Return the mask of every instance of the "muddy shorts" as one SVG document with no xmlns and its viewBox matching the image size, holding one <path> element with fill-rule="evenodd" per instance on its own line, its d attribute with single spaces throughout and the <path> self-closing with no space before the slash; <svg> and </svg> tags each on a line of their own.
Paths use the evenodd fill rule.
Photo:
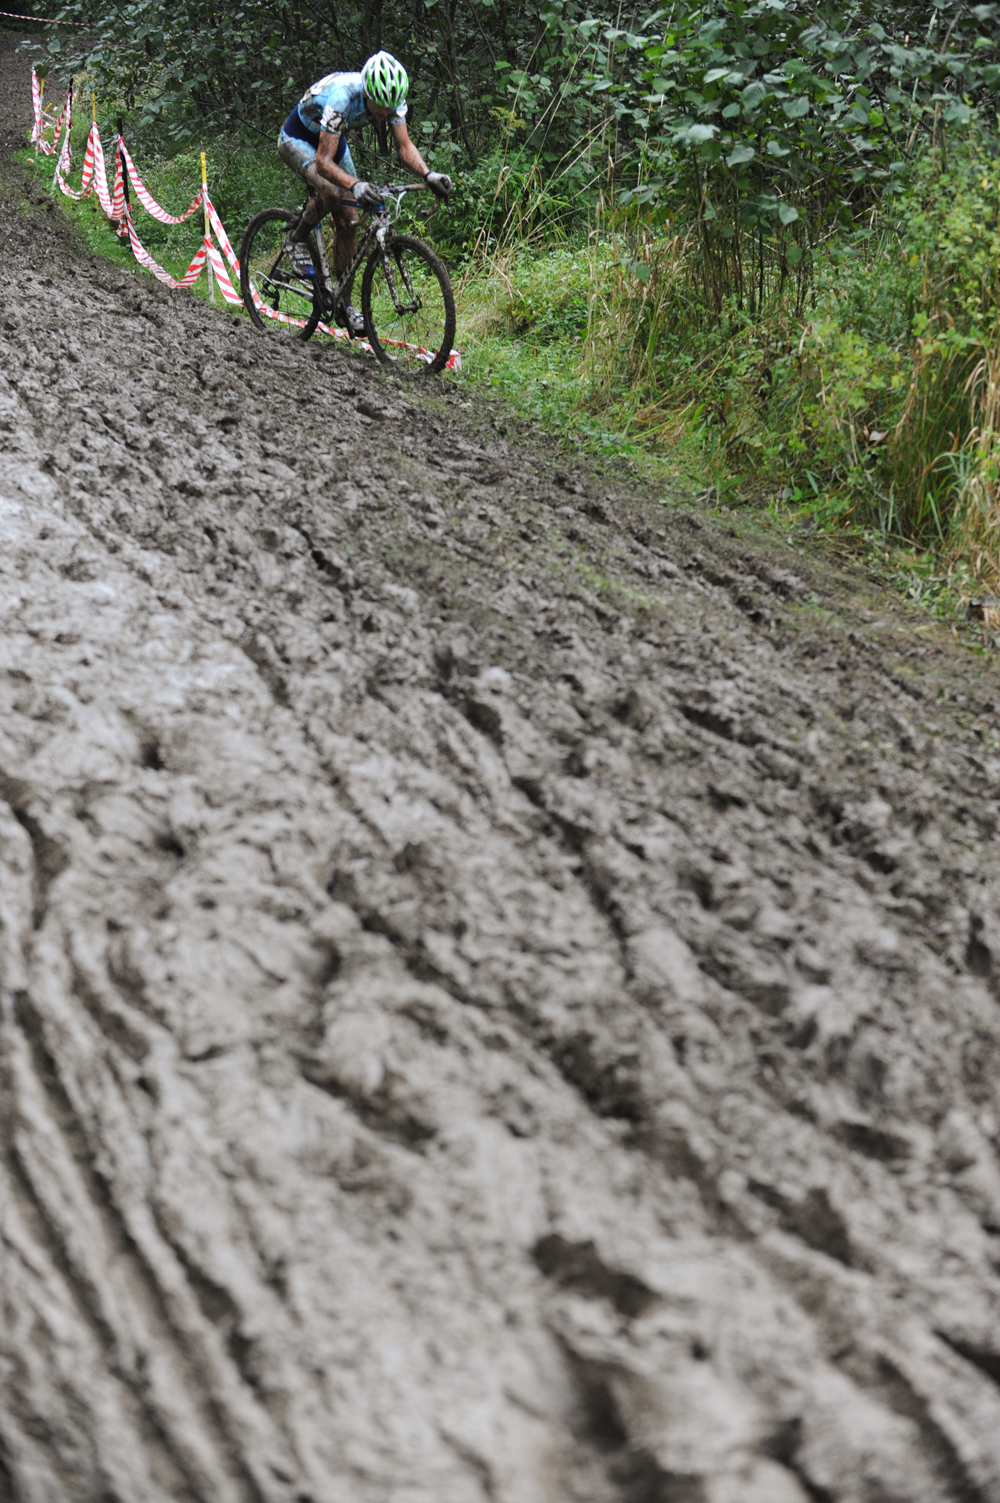
<svg viewBox="0 0 1000 1503">
<path fill-rule="evenodd" d="M 315 162 L 317 154 L 317 142 L 303 125 L 295 108 L 291 113 L 280 131 L 277 146 L 278 156 L 299 176 L 304 178 L 306 169 Z M 345 134 L 341 136 L 334 162 L 350 175 L 357 176 Z"/>
</svg>

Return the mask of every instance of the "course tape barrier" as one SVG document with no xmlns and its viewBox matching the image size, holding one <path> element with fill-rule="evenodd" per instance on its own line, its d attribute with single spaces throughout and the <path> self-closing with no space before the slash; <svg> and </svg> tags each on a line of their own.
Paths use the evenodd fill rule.
<svg viewBox="0 0 1000 1503">
<path fill-rule="evenodd" d="M 182 223 L 193 216 L 202 205 L 203 201 L 202 189 L 198 192 L 188 209 L 179 215 L 171 215 L 158 204 L 140 178 L 123 140 L 119 139 L 119 151 L 137 195 L 147 212 L 161 223 L 175 225 Z"/>
<path fill-rule="evenodd" d="M 32 72 L 32 94 L 33 122 L 30 140 L 47 155 L 55 155 L 64 126 L 67 109 L 71 109 L 69 97 L 61 112 L 56 117 L 54 105 L 46 109 L 43 105 L 43 96 L 42 85 L 33 67 Z M 44 131 L 54 128 L 54 134 L 51 142 L 45 139 Z"/>
<path fill-rule="evenodd" d="M 42 87 L 33 68 L 32 85 L 34 120 L 31 140 L 50 156 L 58 151 L 55 180 L 63 194 L 77 201 L 93 195 L 119 236 L 128 242 L 135 260 L 161 282 L 173 289 L 191 287 L 208 264 L 226 304 L 244 306 L 239 290 L 240 264 L 205 182 L 184 214 L 172 215 L 159 204 L 142 181 L 121 135 L 116 142 L 114 185 L 109 192 L 104 152 L 96 119 L 87 136 L 80 189 L 73 189 L 66 180 L 71 168 L 72 93 L 71 89 L 55 125 L 51 144 L 42 133 L 54 127 L 42 108 Z M 186 271 L 178 279 L 157 263 L 138 237 L 126 188 L 130 180 L 145 211 L 162 223 L 172 226 L 186 222 L 200 209 L 204 216 L 204 235 Z M 254 305 L 261 315 L 291 327 L 304 328 L 306 320 L 269 308 L 253 290 Z M 415 344 L 384 340 L 385 345 L 398 349 L 405 358 L 430 362 L 433 353 Z M 319 321 L 316 330 L 336 340 L 352 338 L 345 329 Z M 461 370 L 461 354 L 453 349 L 445 368 L 454 371 Z M 363 349 L 372 352 L 368 341 L 354 340 Z"/>
<path fill-rule="evenodd" d="M 58 24 L 85 27 L 85 23 L 79 23 L 18 13 L 13 13 L 0 11 L 0 17 L 26 20 L 44 24 Z"/>
<path fill-rule="evenodd" d="M 104 152 L 96 121 L 92 126 L 86 141 L 84 163 L 80 190 L 73 190 L 65 179 L 65 172 L 69 170 L 69 163 L 64 168 L 62 158 L 57 168 L 57 182 L 61 190 L 66 196 L 79 200 L 91 195 L 96 196 L 102 210 L 109 219 L 113 217 L 112 200 L 108 192 Z"/>
</svg>

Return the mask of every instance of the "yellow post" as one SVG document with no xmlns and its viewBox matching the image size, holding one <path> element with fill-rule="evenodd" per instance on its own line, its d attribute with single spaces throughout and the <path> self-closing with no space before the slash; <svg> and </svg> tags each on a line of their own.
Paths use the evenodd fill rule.
<svg viewBox="0 0 1000 1503">
<path fill-rule="evenodd" d="M 44 114 L 44 92 L 45 80 L 44 76 L 39 76 L 39 117 L 40 123 L 39 127 L 40 135 L 43 128 Z M 37 161 L 40 147 L 37 141 L 35 144 L 35 155 L 33 160 Z"/>
<path fill-rule="evenodd" d="M 204 231 L 206 239 L 210 238 L 210 222 L 208 208 L 208 200 L 206 154 L 202 150 L 201 155 L 201 162 L 203 197 L 203 213 Z M 209 292 L 210 298 L 214 303 L 214 278 L 211 261 L 207 260 L 207 265 Z"/>
</svg>

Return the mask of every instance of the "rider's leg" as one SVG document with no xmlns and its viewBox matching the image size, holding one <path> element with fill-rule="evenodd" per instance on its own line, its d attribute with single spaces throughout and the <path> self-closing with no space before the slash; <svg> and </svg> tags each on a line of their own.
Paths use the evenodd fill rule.
<svg viewBox="0 0 1000 1503">
<path fill-rule="evenodd" d="M 356 207 L 344 201 L 348 194 L 320 176 L 314 166 L 306 170 L 304 177 L 311 190 L 304 212 L 290 238 L 294 241 L 302 241 L 328 212 L 335 226 L 334 261 L 335 279 L 338 283 L 349 267 L 356 251 L 356 235 L 359 218 Z M 342 299 L 344 304 L 351 305 L 352 284 L 347 284 Z"/>
<path fill-rule="evenodd" d="M 310 192 L 305 208 L 292 237 L 297 240 L 305 239 L 325 215 L 334 209 L 339 200 L 338 190 L 318 173 L 314 165 L 309 165 L 302 174 Z"/>
<path fill-rule="evenodd" d="M 311 142 L 303 139 L 293 118 L 295 111 L 279 134 L 277 151 L 279 156 L 294 173 L 305 182 L 310 191 L 303 214 L 292 221 L 286 240 L 285 248 L 299 276 L 312 276 L 313 272 L 311 253 L 303 246 L 309 234 L 325 211 L 323 201 L 324 182 L 315 172 L 316 148 Z"/>
<path fill-rule="evenodd" d="M 358 214 L 349 191 L 340 190 L 331 212 L 335 228 L 334 266 L 338 284 L 347 271 L 355 255 Z M 338 321 L 353 335 L 358 336 L 364 332 L 363 317 L 352 305 L 352 281 L 344 287 L 337 316 Z M 353 179 L 357 174 L 346 139 L 342 138 L 342 149 L 337 164 Z"/>
<path fill-rule="evenodd" d="M 356 207 L 343 201 L 351 195 L 320 175 L 315 166 L 316 148 L 296 136 L 291 136 L 284 128 L 279 136 L 278 155 L 306 184 L 310 191 L 303 213 L 290 229 L 285 247 L 294 260 L 296 252 L 325 214 L 332 213 L 336 229 L 334 259 L 337 282 L 348 268 L 355 252 L 358 217 Z M 350 304 L 351 287 L 347 286 L 336 317 L 354 336 L 364 333 L 363 318 Z M 344 138 L 338 162 L 351 177 L 357 175 Z"/>
<path fill-rule="evenodd" d="M 334 254 L 334 264 L 338 282 L 345 273 L 354 257 L 356 249 L 356 234 L 358 222 L 358 214 L 356 209 L 339 199 L 332 209 L 332 216 L 336 231 Z M 350 303 L 352 287 L 348 285 L 345 289 L 343 299 L 344 303 Z"/>
<path fill-rule="evenodd" d="M 314 165 L 309 165 L 302 175 L 310 191 L 308 199 L 297 229 L 296 238 L 305 238 L 326 214 L 333 210 L 339 201 L 338 189 L 321 176 Z"/>
<path fill-rule="evenodd" d="M 356 208 L 340 200 L 334 208 L 331 215 L 335 228 L 334 263 L 336 280 L 338 285 L 347 272 L 356 253 L 356 238 L 358 215 Z M 336 315 L 337 321 L 356 338 L 364 334 L 364 321 L 360 312 L 352 306 L 353 277 L 344 286 Z"/>
</svg>

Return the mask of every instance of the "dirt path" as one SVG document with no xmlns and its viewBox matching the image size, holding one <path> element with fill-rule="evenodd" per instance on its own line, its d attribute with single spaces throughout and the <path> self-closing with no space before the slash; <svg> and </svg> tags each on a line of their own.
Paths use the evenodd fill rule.
<svg viewBox="0 0 1000 1503">
<path fill-rule="evenodd" d="M 24 69 L 0 37 L 0 988 L 0 1499 L 42 1503 L 989 1503 L 1000 1501 L 1000 918 L 996 878 L 1000 687 L 995 669 L 783 544 L 768 553 L 677 507 L 665 508 L 505 439 L 494 409 L 384 378 L 369 362 L 256 336 L 247 325 L 92 260 L 48 204 L 27 213 L 9 150 L 23 131 Z"/>
</svg>

